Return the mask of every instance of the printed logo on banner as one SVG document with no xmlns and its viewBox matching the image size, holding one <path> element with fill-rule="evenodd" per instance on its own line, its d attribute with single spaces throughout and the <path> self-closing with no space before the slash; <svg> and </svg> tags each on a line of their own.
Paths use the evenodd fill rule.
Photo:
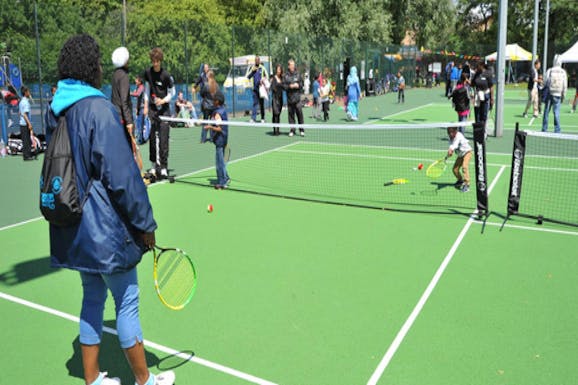
<svg viewBox="0 0 578 385">
<path fill-rule="evenodd" d="M 520 180 L 521 168 L 521 164 L 523 157 L 522 151 L 520 149 L 516 149 L 513 154 L 514 158 L 512 176 L 512 180 L 511 197 L 519 197 Z"/>
<path fill-rule="evenodd" d="M 477 142 L 476 144 L 477 148 L 478 168 L 478 176 L 477 185 L 478 189 L 482 192 L 486 192 L 486 182 L 484 170 L 484 145 L 481 143 Z"/>
<path fill-rule="evenodd" d="M 9 65 L 9 69 L 10 81 L 14 87 L 18 90 L 20 89 L 22 85 L 21 74 L 20 69 L 15 64 L 11 63 Z"/>
</svg>

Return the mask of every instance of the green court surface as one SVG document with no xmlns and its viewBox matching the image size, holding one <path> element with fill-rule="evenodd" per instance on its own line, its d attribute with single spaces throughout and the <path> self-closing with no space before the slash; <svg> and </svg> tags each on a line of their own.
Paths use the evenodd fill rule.
<svg viewBox="0 0 578 385">
<path fill-rule="evenodd" d="M 152 255 L 146 254 L 138 269 L 141 294 L 140 314 L 147 347 L 147 362 L 153 372 L 174 369 L 178 384 L 389 385 L 510 385 L 574 384 L 578 375 L 576 340 L 578 336 L 578 279 L 578 228 L 513 216 L 504 223 L 510 179 L 513 129 L 523 110 L 524 93 L 506 107 L 504 138 L 488 138 L 487 160 L 490 214 L 485 223 L 471 216 L 475 208 L 475 191 L 463 194 L 452 188 L 441 189 L 434 195 L 418 193 L 433 184 L 411 166 L 436 159 L 439 148 L 400 150 L 394 141 L 391 146 L 371 146 L 366 143 L 327 145 L 322 131 L 308 130 L 305 138 L 273 137 L 262 131 L 231 130 L 231 189 L 218 191 L 208 187 L 214 177 L 214 146 L 198 144 L 199 128 L 174 128 L 171 134 L 171 166 L 178 182 L 151 184 L 149 193 L 159 227 L 156 235 L 159 245 L 181 247 L 193 258 L 199 277 L 196 295 L 185 309 L 177 312 L 166 309 L 155 295 L 152 278 Z M 49 268 L 48 226 L 37 210 L 38 179 L 41 163 L 11 157 L 0 160 L 0 171 L 4 180 L 0 205 L 0 305 L 2 332 L 1 384 L 83 384 L 78 329 L 81 289 L 77 272 Z M 378 119 L 380 123 L 420 123 L 453 120 L 455 114 L 439 89 L 406 90 L 406 104 L 397 104 L 395 94 L 361 100 L 361 124 Z M 114 305 L 110 298 L 105 311 L 106 329 L 101 348 L 101 367 L 127 384 L 135 383 L 114 333 Z M 267 165 L 289 163 L 293 169 L 306 170 L 299 162 L 319 170 L 340 169 L 331 179 L 315 179 L 315 174 L 267 175 Z M 404 208 L 410 203 L 406 196 L 446 214 L 416 213 L 346 206 L 354 201 L 373 208 Z M 563 132 L 578 131 L 578 120 L 565 104 L 562 110 Z M 408 173 L 408 184 L 383 187 L 385 180 Z M 575 159 L 556 159 L 559 168 L 578 169 Z M 338 106 L 332 106 L 331 123 L 346 123 Z M 570 213 L 576 201 L 554 186 Z M 577 172 L 566 172 L 565 185 L 578 188 Z M 353 159 L 356 170 L 373 169 L 367 172 L 348 171 L 341 158 Z M 538 170 L 553 167 L 547 158 L 530 164 Z M 344 190 L 336 176 L 352 181 L 353 188 Z M 440 183 L 452 183 L 451 170 L 447 170 Z M 538 185 L 528 184 L 523 189 L 539 193 Z M 440 150 L 448 145 L 440 139 Z"/>
</svg>

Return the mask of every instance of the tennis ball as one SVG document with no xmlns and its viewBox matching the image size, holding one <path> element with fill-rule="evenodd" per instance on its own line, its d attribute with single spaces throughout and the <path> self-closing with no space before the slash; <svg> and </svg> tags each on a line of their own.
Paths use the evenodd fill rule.
<svg viewBox="0 0 578 385">
<path fill-rule="evenodd" d="M 421 162 L 418 166 L 418 168 L 420 171 L 423 167 L 423 165 Z"/>
<path fill-rule="evenodd" d="M 210 203 L 207 207 L 207 211 L 210 213 L 213 212 L 213 205 L 211 204 Z"/>
</svg>

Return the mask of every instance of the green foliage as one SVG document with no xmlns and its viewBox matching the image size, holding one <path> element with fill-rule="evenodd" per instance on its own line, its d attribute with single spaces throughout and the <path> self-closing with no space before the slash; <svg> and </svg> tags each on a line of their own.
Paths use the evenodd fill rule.
<svg viewBox="0 0 578 385">
<path fill-rule="evenodd" d="M 130 66 L 133 74 L 139 73 L 150 64 L 148 53 L 153 46 L 161 46 L 165 54 L 164 67 L 170 71 L 178 82 L 194 81 L 202 63 L 207 62 L 215 69 L 218 79 L 222 81 L 229 68 L 229 57 L 254 53 L 271 54 L 274 62 L 286 63 L 287 58 L 295 58 L 317 71 L 329 66 L 331 70 L 346 57 L 372 65 L 383 60 L 383 53 L 391 53 L 388 45 L 400 43 L 408 31 L 412 31 L 417 45 L 432 49 L 445 49 L 483 55 L 495 50 L 498 29 L 497 22 L 498 0 L 339 0 L 220 0 L 209 3 L 205 0 L 126 0 L 126 31 L 123 37 L 123 0 L 62 0 L 58 1 L 0 0 L 0 53 L 10 52 L 13 60 L 21 63 L 24 80 L 29 83 L 38 82 L 34 14 L 34 6 L 37 5 L 43 83 L 56 81 L 56 63 L 60 48 L 66 39 L 75 34 L 88 33 L 95 37 L 101 46 L 104 74 L 112 74 L 111 52 L 124 41 L 131 54 Z M 574 0 L 551 0 L 549 44 L 551 60 L 553 53 L 567 49 L 578 38 L 578 2 Z M 530 0 L 508 0 L 508 42 L 516 42 L 530 50 L 532 43 L 533 13 L 534 2 Z M 544 17 L 545 0 L 540 2 L 539 51 L 543 49 Z"/>
</svg>

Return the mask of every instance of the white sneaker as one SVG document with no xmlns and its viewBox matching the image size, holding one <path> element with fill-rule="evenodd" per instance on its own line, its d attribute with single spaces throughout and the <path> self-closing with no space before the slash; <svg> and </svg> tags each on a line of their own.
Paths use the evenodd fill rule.
<svg viewBox="0 0 578 385">
<path fill-rule="evenodd" d="M 147 172 L 150 174 L 154 176 L 156 176 L 156 169 L 157 168 L 153 167 Z"/>
<path fill-rule="evenodd" d="M 161 169 L 160 173 L 162 177 L 166 177 L 164 178 L 168 177 L 168 174 L 167 169 L 163 168 L 164 169 Z"/>
<path fill-rule="evenodd" d="M 116 377 L 112 378 L 108 378 L 107 375 L 109 373 L 105 372 L 100 372 L 99 377 L 97 377 L 101 379 L 100 385 L 121 385 L 121 383 L 120 379 Z"/>
<path fill-rule="evenodd" d="M 294 132 L 292 131 L 290 131 L 288 135 L 290 137 L 294 136 Z"/>
<path fill-rule="evenodd" d="M 155 380 L 154 385 L 173 385 L 176 377 L 174 372 L 172 371 L 167 371 L 156 375 Z"/>
<path fill-rule="evenodd" d="M 115 377 L 116 378 L 110 378 L 106 377 L 102 379 L 101 384 L 102 385 L 121 385 L 121 382 L 119 378 Z"/>
<path fill-rule="evenodd" d="M 265 120 L 263 119 L 261 119 L 261 123 L 265 123 Z"/>
<path fill-rule="evenodd" d="M 302 137 L 306 136 L 305 135 L 304 131 L 300 131 L 300 136 Z"/>
<path fill-rule="evenodd" d="M 249 123 L 257 123 L 254 121 L 256 120 L 250 119 Z"/>
</svg>

